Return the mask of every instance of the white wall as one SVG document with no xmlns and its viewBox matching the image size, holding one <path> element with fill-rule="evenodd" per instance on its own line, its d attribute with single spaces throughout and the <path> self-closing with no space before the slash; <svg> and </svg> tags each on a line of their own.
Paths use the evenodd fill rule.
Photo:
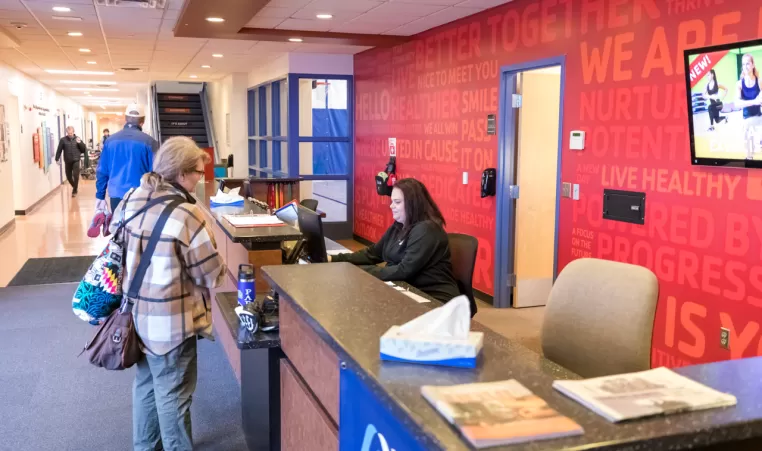
<svg viewBox="0 0 762 451">
<path fill-rule="evenodd" d="M 157 93 L 186 93 L 190 94 L 199 93 L 202 88 L 202 83 L 198 82 L 188 82 L 166 81 L 157 81 L 156 83 Z"/>
<path fill-rule="evenodd" d="M 353 75 L 354 55 L 334 54 L 300 53 L 289 53 L 289 63 L 288 72 L 302 74 L 322 74 L 345 75 Z"/>
<path fill-rule="evenodd" d="M 251 71 L 248 76 L 248 87 L 253 87 L 269 81 L 273 81 L 285 77 L 290 72 L 289 67 L 290 54 L 286 54 Z"/>
<path fill-rule="evenodd" d="M 26 210 L 62 183 L 60 167 L 51 161 L 47 172 L 34 162 L 32 137 L 44 120 L 53 135 L 53 148 L 50 155 L 52 161 L 60 137 L 58 119 L 65 115 L 67 125 L 72 125 L 79 136 L 83 136 L 83 124 L 84 114 L 81 105 L 58 94 L 50 88 L 9 67 L 0 64 L 0 104 L 6 105 L 6 119 L 11 125 L 11 147 L 8 162 L 0 163 L 0 193 L 0 226 L 5 225 L 12 217 L 15 210 Z M 17 108 L 8 108 L 9 105 L 17 102 Z M 33 106 L 48 109 L 43 111 Z"/>
<path fill-rule="evenodd" d="M 220 158 L 227 158 L 229 154 L 234 154 L 234 177 L 248 177 L 248 138 L 247 105 L 248 73 L 233 73 L 223 79 L 208 84 L 209 99 L 216 141 L 216 148 Z M 228 116 L 230 122 L 229 127 L 230 139 L 228 143 Z"/>
</svg>

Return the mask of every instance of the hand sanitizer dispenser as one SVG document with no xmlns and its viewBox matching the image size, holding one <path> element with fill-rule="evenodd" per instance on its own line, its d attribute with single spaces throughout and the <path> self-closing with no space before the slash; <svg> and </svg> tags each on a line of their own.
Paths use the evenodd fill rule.
<svg viewBox="0 0 762 451">
<path fill-rule="evenodd" d="M 585 146 L 585 132 L 577 130 L 578 131 L 570 131 L 570 144 L 569 146 L 571 150 L 584 150 Z"/>
</svg>

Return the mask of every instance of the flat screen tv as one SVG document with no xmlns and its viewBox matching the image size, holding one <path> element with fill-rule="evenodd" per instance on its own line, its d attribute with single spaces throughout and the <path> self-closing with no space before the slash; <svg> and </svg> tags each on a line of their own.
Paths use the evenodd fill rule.
<svg viewBox="0 0 762 451">
<path fill-rule="evenodd" d="M 762 84 L 759 77 L 762 70 L 762 39 L 752 41 L 686 50 L 684 54 L 691 146 L 692 164 L 749 168 L 762 168 Z"/>
</svg>

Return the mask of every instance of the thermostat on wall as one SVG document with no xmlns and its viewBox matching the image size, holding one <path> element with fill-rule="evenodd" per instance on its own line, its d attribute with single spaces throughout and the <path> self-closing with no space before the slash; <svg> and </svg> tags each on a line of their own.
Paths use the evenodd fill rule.
<svg viewBox="0 0 762 451">
<path fill-rule="evenodd" d="M 570 131 L 570 150 L 584 150 L 585 146 L 585 131 Z"/>
</svg>

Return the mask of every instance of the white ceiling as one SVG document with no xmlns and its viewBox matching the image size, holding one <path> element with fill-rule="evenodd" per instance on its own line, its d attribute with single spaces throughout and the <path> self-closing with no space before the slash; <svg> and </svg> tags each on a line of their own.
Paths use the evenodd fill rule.
<svg viewBox="0 0 762 451">
<path fill-rule="evenodd" d="M 215 80 L 234 72 L 247 72 L 287 52 L 308 52 L 353 54 L 362 51 L 367 47 L 191 38 L 175 38 L 172 32 L 185 0 L 168 0 L 164 10 L 124 7 L 95 6 L 93 0 L 0 0 L 0 27 L 22 43 L 17 49 L 0 48 L 0 60 L 49 85 L 85 105 L 94 106 L 104 101 L 116 105 L 126 104 L 151 81 L 162 80 L 198 81 Z M 249 22 L 248 27 L 310 30 L 377 34 L 412 35 L 512 0 L 273 0 Z M 96 86 L 63 84 L 62 80 L 117 81 L 116 85 L 98 87 L 102 89 L 119 89 L 115 92 L 90 90 L 88 97 L 83 91 L 70 89 Z M 47 73 L 47 69 L 114 71 L 114 75 L 54 75 Z M 73 11 L 67 13 L 54 12 L 53 6 L 67 6 Z M 330 13 L 335 17 L 330 20 L 318 20 L 316 13 Z M 124 67 L 139 68 L 139 72 L 122 72 Z M 82 32 L 82 37 L 69 37 L 68 32 Z M 58 20 L 53 17 L 82 18 L 78 20 Z M 222 53 L 224 58 L 212 58 L 213 53 Z M 89 48 L 91 53 L 81 53 L 79 48 Z M 210 65 L 211 69 L 203 69 L 201 65 Z M 18 29 L 16 22 L 25 25 Z"/>
</svg>

